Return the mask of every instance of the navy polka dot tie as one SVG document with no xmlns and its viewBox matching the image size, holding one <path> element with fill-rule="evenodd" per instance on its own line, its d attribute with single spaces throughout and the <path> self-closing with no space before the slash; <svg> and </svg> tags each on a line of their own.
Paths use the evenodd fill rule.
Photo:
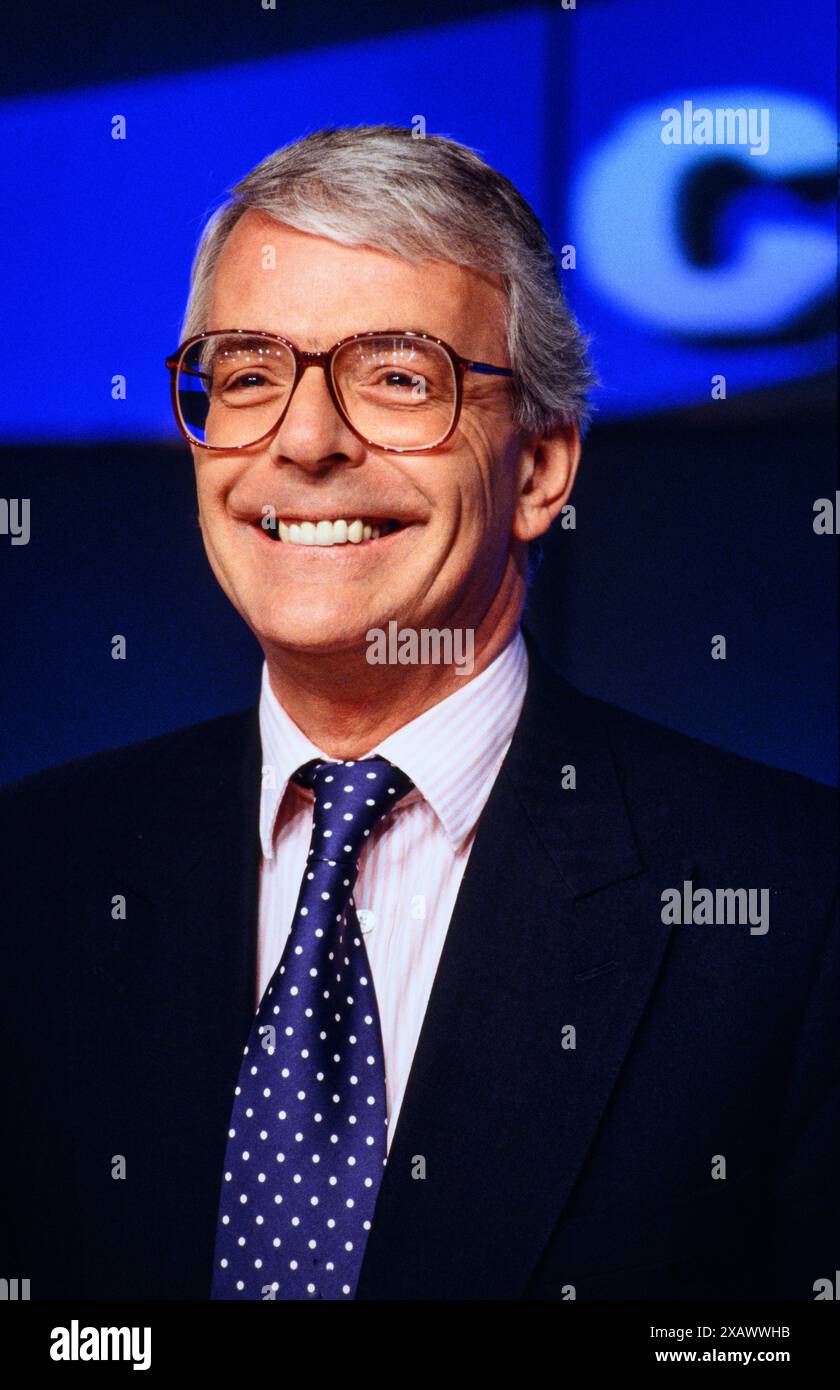
<svg viewBox="0 0 840 1390">
<path fill-rule="evenodd" d="M 376 998 L 352 894 L 362 849 L 376 824 L 413 785 L 407 776 L 381 757 L 349 762 L 311 761 L 294 778 L 315 792 L 311 845 L 290 932 L 280 963 L 265 991 L 244 1052 L 232 1109 L 221 1192 L 212 1289 L 212 1299 L 340 1299 L 354 1296 L 385 1162 L 387 1121 L 384 1059 Z"/>
</svg>

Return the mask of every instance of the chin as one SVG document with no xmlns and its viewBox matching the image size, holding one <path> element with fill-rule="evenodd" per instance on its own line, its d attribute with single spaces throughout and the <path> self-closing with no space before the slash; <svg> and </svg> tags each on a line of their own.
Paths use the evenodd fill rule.
<svg viewBox="0 0 840 1390">
<path fill-rule="evenodd" d="M 276 612 L 248 622 L 261 644 L 302 654 L 325 655 L 356 649 L 365 650 L 368 644 L 366 634 L 370 627 L 376 625 L 374 621 L 352 620 L 336 606 L 332 605 L 329 611 L 319 613 L 310 609 L 297 616 L 285 610 L 279 620 Z"/>
</svg>

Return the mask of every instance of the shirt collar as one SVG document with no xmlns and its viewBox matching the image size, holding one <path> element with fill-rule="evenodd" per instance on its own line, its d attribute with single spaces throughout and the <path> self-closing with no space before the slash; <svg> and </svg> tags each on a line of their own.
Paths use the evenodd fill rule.
<svg viewBox="0 0 840 1390">
<path fill-rule="evenodd" d="M 483 672 L 379 743 L 363 756 L 381 755 L 403 770 L 414 783 L 418 793 L 410 793 L 405 801 L 421 795 L 436 814 L 453 849 L 458 851 L 474 828 L 493 785 L 495 774 L 513 735 L 524 698 L 528 672 L 528 657 L 521 631 L 518 627 L 511 641 Z M 291 776 L 307 760 L 328 758 L 289 717 L 271 688 L 267 665 L 263 664 L 259 711 L 263 773 L 260 813 L 260 835 L 264 858 L 273 858 L 273 834 L 277 813 Z"/>
<path fill-rule="evenodd" d="M 301 765 L 313 759 L 328 760 L 328 756 L 313 743 L 285 711 L 271 688 L 267 664 L 263 662 L 259 708 L 259 721 L 262 755 L 262 784 L 260 804 L 260 836 L 263 856 L 267 859 L 273 858 L 274 828 L 278 810 L 286 791 L 289 780 Z"/>
</svg>

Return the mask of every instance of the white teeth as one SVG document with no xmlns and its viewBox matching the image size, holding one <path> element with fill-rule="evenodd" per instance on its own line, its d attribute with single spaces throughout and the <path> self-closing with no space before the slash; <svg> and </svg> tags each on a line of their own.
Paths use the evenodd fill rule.
<svg viewBox="0 0 840 1390">
<path fill-rule="evenodd" d="M 282 543 L 324 546 L 342 545 L 347 543 L 358 544 L 363 541 L 379 539 L 381 535 L 386 534 L 393 528 L 385 524 L 365 523 L 360 517 L 349 521 L 345 519 L 296 522 L 288 523 L 277 521 L 276 535 Z"/>
</svg>

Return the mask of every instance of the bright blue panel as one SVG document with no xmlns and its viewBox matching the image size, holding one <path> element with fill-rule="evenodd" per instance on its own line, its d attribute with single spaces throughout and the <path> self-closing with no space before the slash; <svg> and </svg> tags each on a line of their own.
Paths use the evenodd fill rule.
<svg viewBox="0 0 840 1390">
<path fill-rule="evenodd" d="M 26 325 L 33 341 L 49 341 L 62 373 L 48 375 L 21 355 L 8 355 L 0 411 L 0 432 L 10 440 L 174 437 L 162 359 L 177 341 L 192 253 L 202 217 L 226 189 L 271 150 L 320 126 L 388 122 L 407 126 L 422 114 L 429 129 L 470 144 L 512 179 L 544 220 L 557 246 L 574 245 L 577 264 L 565 277 L 567 292 L 593 342 L 603 386 L 597 401 L 603 417 L 709 400 L 712 375 L 726 376 L 728 396 L 823 371 L 834 359 L 824 326 L 792 331 L 832 283 L 834 228 L 829 204 L 806 200 L 790 180 L 824 175 L 833 156 L 829 16 L 814 0 L 769 17 L 765 1 L 617 0 L 546 13 L 536 10 L 245 65 L 0 106 L 0 140 L 11 207 L 0 228 L 4 275 L 0 285 L 2 322 Z M 752 156 L 746 148 L 663 145 L 661 111 L 688 101 L 769 110 L 770 142 L 766 155 Z M 685 200 L 709 169 L 711 155 L 747 175 L 708 216 L 715 250 L 710 264 L 692 264 L 686 243 Z M 116 372 L 127 376 L 127 400 L 112 401 L 109 383 Z M 114 115 L 127 118 L 127 141 L 111 140 Z M 701 198 L 693 221 L 705 217 Z"/>
<path fill-rule="evenodd" d="M 542 127 L 544 92 L 539 56 L 544 49 L 545 19 L 537 10 L 229 68 L 9 103 L 0 108 L 3 187 L 12 191 L 13 215 L 2 218 L 0 308 L 3 324 L 27 324 L 27 343 L 44 345 L 37 362 L 23 354 L 6 354 L 0 430 L 10 441 L 174 437 L 163 358 L 176 346 L 194 245 L 203 216 L 229 186 L 272 150 L 323 126 L 386 123 L 410 126 L 415 115 L 424 115 L 428 132 L 449 135 L 473 147 L 517 184 L 539 211 L 544 206 Z M 127 399 L 111 400 L 111 377 L 119 372 L 127 377 Z M 127 140 L 111 139 L 111 121 L 116 114 L 126 117 Z M 61 361 L 61 372 L 44 373 L 41 363 Z"/>
</svg>

